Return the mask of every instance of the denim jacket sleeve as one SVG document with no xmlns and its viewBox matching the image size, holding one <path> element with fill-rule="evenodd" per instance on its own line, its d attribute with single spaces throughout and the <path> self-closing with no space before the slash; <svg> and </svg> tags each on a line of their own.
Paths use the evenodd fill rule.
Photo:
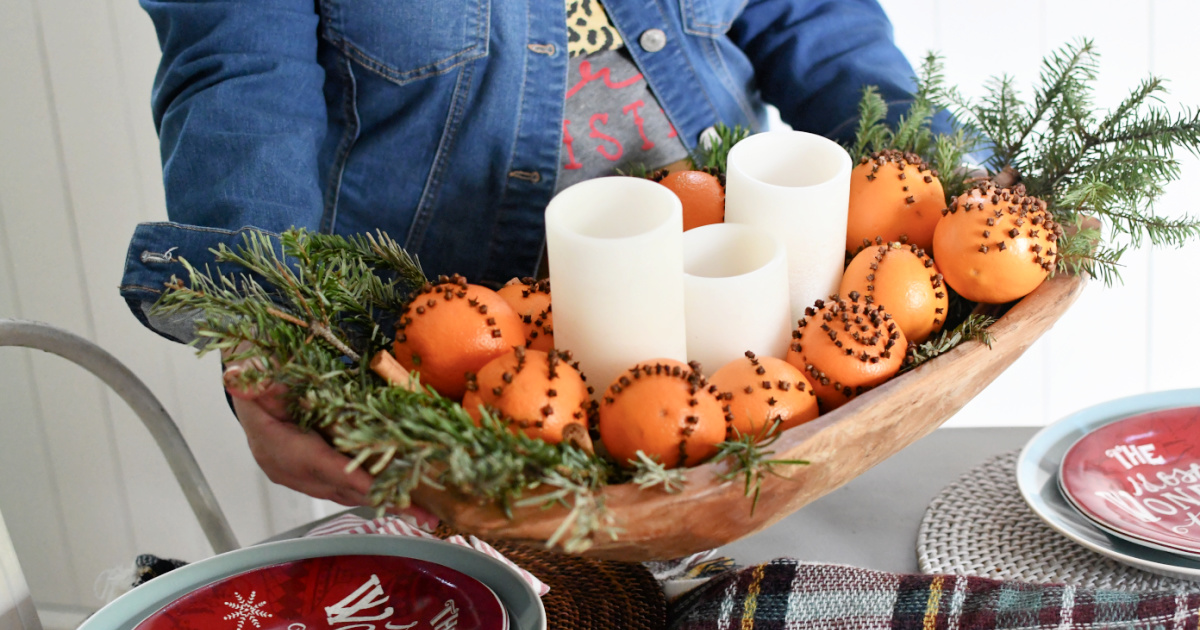
<svg viewBox="0 0 1200 630">
<path fill-rule="evenodd" d="M 293 226 L 318 227 L 322 213 L 322 194 L 318 179 L 317 153 L 326 131 L 326 109 L 323 92 L 324 72 L 316 57 L 318 20 L 312 0 L 203 1 L 141 0 L 156 28 L 163 55 L 153 89 L 152 110 L 159 135 L 169 222 L 139 225 L 134 235 L 122 291 L 137 316 L 145 322 L 145 305 L 157 298 L 163 266 L 173 266 L 170 272 L 183 274 L 178 258 L 201 261 L 211 258 L 207 250 L 221 243 L 240 244 L 239 230 L 247 225 L 274 232 Z"/>
<path fill-rule="evenodd" d="M 890 105 L 889 118 L 894 119 L 906 108 L 902 105 L 911 100 L 913 69 L 893 43 L 891 23 L 876 0 L 751 0 L 731 28 L 728 36 L 749 58 L 757 73 L 757 82 L 765 100 L 778 108 L 784 121 L 796 128 L 843 140 L 852 138 L 857 117 L 856 107 L 864 86 L 875 85 Z"/>
</svg>

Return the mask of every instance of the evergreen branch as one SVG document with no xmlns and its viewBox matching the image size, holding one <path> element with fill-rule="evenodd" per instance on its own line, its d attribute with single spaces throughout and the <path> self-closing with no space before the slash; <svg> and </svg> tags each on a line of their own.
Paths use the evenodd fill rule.
<svg viewBox="0 0 1200 630">
<path fill-rule="evenodd" d="M 1025 141 L 1030 138 L 1045 116 L 1051 112 L 1055 103 L 1069 96 L 1068 103 L 1074 102 L 1077 110 L 1090 111 L 1090 92 L 1086 85 L 1096 78 L 1098 56 L 1090 39 L 1084 39 L 1079 44 L 1066 46 L 1064 51 L 1055 51 L 1043 61 L 1040 88 L 1036 90 L 1032 109 L 1021 116 L 1017 137 L 998 147 L 1005 165 L 1012 164 L 1025 147 Z"/>
<path fill-rule="evenodd" d="M 1175 152 L 1181 148 L 1200 156 L 1200 111 L 1187 108 L 1175 115 L 1156 105 L 1165 93 L 1164 81 L 1153 76 L 1140 82 L 1116 107 L 1100 115 L 1093 104 L 1093 83 L 1096 78 L 1098 56 L 1088 39 L 1047 56 L 1031 106 L 1022 105 L 1007 77 L 992 82 L 980 104 L 974 105 L 951 92 L 951 99 L 995 149 L 988 166 L 994 174 L 1011 167 L 1028 194 L 1044 199 L 1060 224 L 1078 223 L 1085 215 L 1099 218 L 1111 233 L 1108 246 L 1093 242 L 1095 253 L 1084 251 L 1089 241 L 1068 237 L 1074 248 L 1068 261 L 1060 258 L 1058 271 L 1079 270 L 1109 282 L 1119 278 L 1117 260 L 1128 248 L 1148 239 L 1152 244 L 1180 246 L 1200 236 L 1200 220 L 1190 216 L 1173 219 L 1156 216 L 1153 203 L 1163 194 L 1167 183 L 1179 178 L 1180 168 Z"/>
<path fill-rule="evenodd" d="M 308 241 L 303 247 L 316 260 L 328 260 L 340 262 L 351 260 L 379 269 L 388 269 L 398 273 L 402 282 L 410 288 L 417 288 L 428 282 L 418 260 L 407 252 L 401 245 L 380 229 L 374 234 L 367 233 L 345 237 L 311 232 L 296 232 Z"/>
<path fill-rule="evenodd" d="M 1131 241 L 1134 247 L 1140 246 L 1142 233 L 1149 238 L 1151 243 L 1158 246 L 1169 245 L 1182 248 L 1189 240 L 1200 238 L 1200 220 L 1189 216 L 1178 219 L 1170 219 L 1155 215 L 1146 215 L 1109 208 L 1099 212 L 1102 216 L 1114 220 L 1123 226 L 1123 230 L 1131 235 Z"/>
<path fill-rule="evenodd" d="M 945 194 L 948 198 L 953 199 L 964 193 L 970 188 L 969 179 L 972 174 L 964 164 L 967 154 L 975 150 L 979 143 L 978 136 L 966 128 L 958 128 L 951 134 L 938 134 L 934 140 L 932 167 L 939 177 Z"/>
<path fill-rule="evenodd" d="M 1058 258 L 1054 273 L 1066 273 L 1074 275 L 1086 274 L 1091 277 L 1098 278 L 1107 286 L 1111 286 L 1116 282 L 1121 281 L 1119 270 L 1121 265 L 1119 261 L 1128 248 L 1128 243 L 1113 247 L 1099 244 L 1101 237 L 1101 230 L 1097 228 L 1080 228 L 1074 231 L 1067 230 L 1058 242 Z"/>
<path fill-rule="evenodd" d="M 965 341 L 974 340 L 984 344 L 990 349 L 994 339 L 988 329 L 996 320 L 991 317 L 978 314 L 971 314 L 960 324 L 952 330 L 944 330 L 935 337 L 919 345 L 911 347 L 901 373 L 912 370 L 929 360 L 950 351 Z"/>
<path fill-rule="evenodd" d="M 917 85 L 913 99 L 906 113 L 899 119 L 890 148 L 912 152 L 924 157 L 928 156 L 933 143 L 931 128 L 932 118 L 940 107 L 940 96 L 944 89 L 945 78 L 943 64 L 938 56 L 931 53 L 924 60 L 916 78 Z"/>
<path fill-rule="evenodd" d="M 775 452 L 767 449 L 777 441 L 782 433 L 779 429 L 780 420 L 776 419 L 759 434 L 737 434 L 734 439 L 727 440 L 718 445 L 718 452 L 709 462 L 716 463 L 730 460 L 729 470 L 720 474 L 720 478 L 727 481 L 740 477 L 744 478 L 744 496 L 753 497 L 751 508 L 752 514 L 757 504 L 763 480 L 769 475 L 782 476 L 775 470 L 777 466 L 790 465 L 809 465 L 807 460 L 785 460 L 769 459 Z"/>
</svg>

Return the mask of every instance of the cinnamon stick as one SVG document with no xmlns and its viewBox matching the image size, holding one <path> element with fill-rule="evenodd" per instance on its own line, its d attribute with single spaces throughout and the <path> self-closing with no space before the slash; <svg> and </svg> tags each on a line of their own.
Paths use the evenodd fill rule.
<svg viewBox="0 0 1200 630">
<path fill-rule="evenodd" d="M 387 349 L 382 349 L 372 357 L 369 365 L 372 370 L 393 386 L 401 387 L 410 391 L 416 391 L 416 381 L 412 376 L 394 357 Z"/>
</svg>

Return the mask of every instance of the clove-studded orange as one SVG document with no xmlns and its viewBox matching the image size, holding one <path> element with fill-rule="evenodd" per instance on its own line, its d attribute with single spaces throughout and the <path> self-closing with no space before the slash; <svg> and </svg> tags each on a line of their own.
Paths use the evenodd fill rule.
<svg viewBox="0 0 1200 630">
<path fill-rule="evenodd" d="M 934 230 L 946 206 L 945 194 L 937 172 L 929 168 L 917 154 L 888 150 L 863 157 L 851 173 L 846 249 L 851 255 L 870 245 L 898 241 L 912 243 L 927 251 L 931 250 Z"/>
<path fill-rule="evenodd" d="M 827 300 L 817 300 L 814 307 L 808 307 L 793 336 L 786 360 L 803 371 L 813 383 L 822 411 L 830 411 L 888 380 L 898 372 L 906 355 L 907 341 L 899 327 L 885 310 L 876 305 L 868 304 L 859 296 L 852 296 L 848 302 L 835 294 Z"/>
<path fill-rule="evenodd" d="M 438 393 L 449 398 L 460 399 L 466 390 L 467 372 L 476 372 L 494 358 L 510 351 L 513 346 L 524 345 L 524 331 L 520 318 L 508 303 L 495 292 L 485 287 L 469 284 L 460 275 L 451 278 L 441 277 L 437 283 L 426 285 L 413 295 L 397 324 L 397 335 L 393 347 L 396 358 L 407 370 L 418 372 L 422 384 L 432 386 Z"/>
<path fill-rule="evenodd" d="M 716 386 L 733 419 L 732 426 L 740 435 L 763 435 L 778 423 L 777 430 L 781 431 L 814 419 L 820 413 L 812 384 L 801 370 L 781 359 L 767 356 L 759 357 L 747 350 L 745 357 L 734 360 L 719 369 L 710 379 L 710 383 Z"/>
<path fill-rule="evenodd" d="M 543 352 L 518 346 L 488 362 L 478 373 L 468 375 L 467 390 L 461 405 L 477 423 L 481 420 L 480 405 L 491 408 L 499 419 L 507 424 L 513 432 L 522 431 L 527 435 L 552 443 L 561 442 L 563 429 L 568 424 L 575 423 L 586 429 L 591 402 L 588 387 L 576 364 L 572 363 L 568 354 L 555 351 Z"/>
<path fill-rule="evenodd" d="M 497 291 L 513 308 L 521 319 L 525 330 L 525 344 L 527 348 L 548 352 L 554 349 L 553 336 L 553 320 L 549 279 L 537 280 L 530 278 L 514 278 Z"/>
<path fill-rule="evenodd" d="M 673 191 L 681 200 L 683 212 L 683 230 L 685 231 L 705 225 L 724 222 L 725 209 L 725 184 L 723 178 L 716 174 L 701 170 L 687 170 L 670 173 L 658 182 Z"/>
<path fill-rule="evenodd" d="M 717 397 L 717 388 L 706 381 L 697 364 L 688 365 L 667 358 L 638 363 L 618 377 L 604 393 L 599 405 L 598 426 L 601 440 L 609 453 L 619 464 L 626 466 L 635 461 L 639 450 L 668 468 L 700 464 L 716 453 L 717 445 L 726 439 L 730 420 Z"/>
<path fill-rule="evenodd" d="M 995 304 L 1010 302 L 1029 294 L 1044 281 L 1057 262 L 1057 242 L 1062 232 L 1042 200 L 1026 195 L 1022 184 L 1010 189 L 1000 188 L 989 182 L 978 185 L 959 197 L 950 205 L 935 231 L 933 255 L 940 263 L 946 281 L 956 292 L 971 301 Z"/>
<path fill-rule="evenodd" d="M 915 245 L 903 245 L 897 241 L 889 244 L 866 248 L 854 257 L 844 273 L 839 289 L 839 295 L 850 297 L 862 296 L 864 303 L 880 305 L 892 316 L 909 342 L 922 343 L 931 335 L 940 331 L 945 322 L 949 301 L 941 272 L 932 258 Z"/>
</svg>

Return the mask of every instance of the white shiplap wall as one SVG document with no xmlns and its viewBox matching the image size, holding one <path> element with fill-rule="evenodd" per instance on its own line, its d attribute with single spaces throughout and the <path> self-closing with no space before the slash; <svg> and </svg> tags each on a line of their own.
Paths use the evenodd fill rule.
<svg viewBox="0 0 1200 630">
<path fill-rule="evenodd" d="M 198 361 L 190 350 L 166 342 L 139 326 L 117 294 L 127 241 L 136 222 L 165 219 L 157 142 L 149 112 L 149 92 L 159 54 L 152 24 L 133 1 L 1 0 L 5 19 L 0 22 L 0 277 L 0 316 L 45 321 L 87 337 L 116 355 L 146 381 L 180 425 L 242 542 L 252 542 L 313 517 L 313 503 L 267 482 L 257 470 L 221 392 L 215 356 Z M 95 578 L 108 569 L 130 566 L 136 553 L 148 552 L 195 561 L 212 553 L 155 445 L 133 413 L 98 380 L 60 358 L 8 347 L 0 350 L 0 504 L 38 605 L 46 610 L 87 610 L 101 603 L 94 593 Z"/>
<path fill-rule="evenodd" d="M 137 221 L 165 219 L 156 140 L 149 113 L 149 90 L 158 56 L 152 25 L 132 0 L 0 0 L 0 163 L 0 316 L 43 320 L 89 337 L 119 357 L 149 383 L 181 426 L 243 543 L 255 541 L 312 516 L 320 507 L 268 483 L 256 469 L 221 394 L 213 358 L 198 362 L 188 350 L 163 341 L 137 324 L 116 294 L 126 243 Z M 36 599 L 44 608 L 87 609 L 99 603 L 93 592 L 94 579 L 106 569 L 127 565 L 137 553 L 150 552 L 193 560 L 211 553 L 153 443 L 121 401 L 90 376 L 56 358 L 14 349 L 0 349 L 0 503 Z M 1200 246 L 1181 250 L 1139 251 L 1130 256 L 1123 287 L 1091 287 L 1071 312 L 1011 370 L 950 422 L 954 425 L 1042 424 L 1099 400 L 1150 390 L 1200 386 L 1200 340 L 1185 332 L 1198 303 Z M 1200 6 L 1192 0 L 1101 2 L 1081 0 L 1015 0 L 995 3 L 940 0 L 883 0 L 896 25 L 897 40 L 912 60 L 933 49 L 945 54 L 949 79 L 974 95 L 986 77 L 1007 72 L 1025 80 L 1034 77 L 1043 54 L 1076 36 L 1094 36 L 1103 54 L 1100 102 L 1106 106 L 1150 71 L 1172 78 L 1172 100 L 1200 105 L 1200 77 L 1192 66 L 1198 47 L 1189 26 L 1200 20 Z M 1200 181 L 1200 165 L 1189 156 L 1184 179 L 1159 206 L 1163 214 L 1193 213 L 1186 187 Z"/>
</svg>

